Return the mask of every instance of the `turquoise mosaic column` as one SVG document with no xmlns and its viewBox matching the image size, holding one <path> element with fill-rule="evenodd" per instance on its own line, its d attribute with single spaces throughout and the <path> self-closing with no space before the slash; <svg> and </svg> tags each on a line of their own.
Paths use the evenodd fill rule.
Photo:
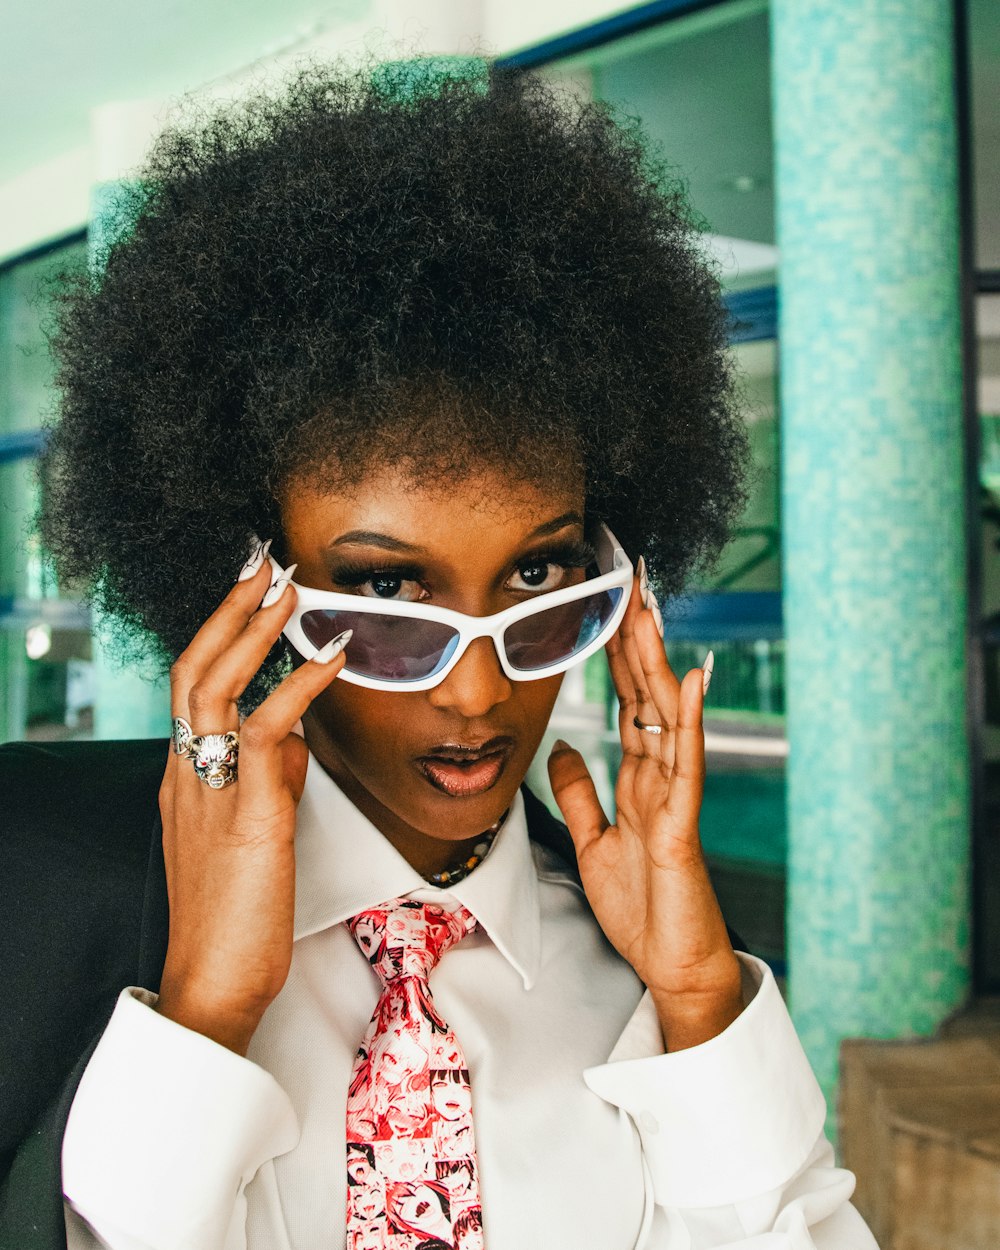
<svg viewBox="0 0 1000 1250">
<path fill-rule="evenodd" d="M 956 144 L 950 0 L 774 0 L 771 7 L 781 312 L 783 556 L 787 659 L 789 854 L 789 994 L 794 1020 L 833 1109 L 840 1038 L 926 1036 L 963 1000 L 968 988 L 969 856 L 968 748 L 965 732 L 965 563 Z"/>
</svg>

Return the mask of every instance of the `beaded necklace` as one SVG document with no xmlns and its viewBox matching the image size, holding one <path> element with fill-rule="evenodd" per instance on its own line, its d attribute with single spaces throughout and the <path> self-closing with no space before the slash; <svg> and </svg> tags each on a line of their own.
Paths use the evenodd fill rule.
<svg viewBox="0 0 1000 1250">
<path fill-rule="evenodd" d="M 431 875 L 425 878 L 428 882 L 437 886 L 452 885 L 468 876 L 487 855 L 504 821 L 509 813 L 509 808 L 492 827 L 484 831 L 469 856 L 448 869 Z"/>
</svg>

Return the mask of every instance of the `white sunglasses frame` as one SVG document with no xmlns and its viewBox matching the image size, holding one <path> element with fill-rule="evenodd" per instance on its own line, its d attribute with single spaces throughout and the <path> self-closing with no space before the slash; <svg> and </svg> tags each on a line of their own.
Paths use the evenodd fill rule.
<svg viewBox="0 0 1000 1250">
<path fill-rule="evenodd" d="M 600 649 L 617 630 L 627 609 L 634 567 L 610 529 L 601 522 L 597 535 L 597 566 L 611 566 L 607 572 L 573 586 L 544 593 L 493 615 L 479 617 L 427 604 L 393 600 L 383 600 L 300 585 L 292 579 L 296 592 L 296 606 L 281 632 L 303 659 L 311 659 L 319 650 L 305 637 L 300 620 L 307 611 L 334 610 L 404 616 L 446 624 L 458 631 L 459 639 L 448 661 L 428 677 L 411 680 L 396 680 L 371 677 L 343 668 L 337 679 L 373 690 L 415 692 L 431 689 L 443 682 L 475 639 L 490 636 L 503 671 L 513 681 L 535 680 L 561 673 L 581 662 Z M 623 593 L 606 625 L 586 647 L 564 660 L 542 669 L 516 670 L 510 665 L 503 644 L 503 633 L 513 623 L 537 612 L 620 586 Z M 274 574 L 272 585 L 285 571 L 270 554 L 268 560 Z"/>
</svg>

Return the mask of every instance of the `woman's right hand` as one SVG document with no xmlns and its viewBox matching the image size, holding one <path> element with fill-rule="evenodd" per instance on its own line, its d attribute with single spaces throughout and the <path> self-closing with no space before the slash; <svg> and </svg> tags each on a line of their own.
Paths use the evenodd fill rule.
<svg viewBox="0 0 1000 1250">
<path fill-rule="evenodd" d="M 244 1055 L 262 1015 L 286 980 L 291 960 L 294 910 L 296 809 L 304 788 L 309 753 L 303 738 L 291 730 L 313 700 L 344 668 L 343 650 L 327 663 L 311 660 L 296 668 L 240 725 L 236 701 L 262 663 L 294 608 L 296 591 L 287 583 L 278 599 L 266 608 L 261 602 L 269 586 L 271 567 L 265 558 L 252 576 L 236 584 L 171 668 L 171 715 L 185 718 L 196 735 L 239 730 L 238 782 L 216 790 L 197 777 L 191 760 L 170 752 L 159 794 L 170 917 L 168 946 L 156 1011 Z"/>
</svg>

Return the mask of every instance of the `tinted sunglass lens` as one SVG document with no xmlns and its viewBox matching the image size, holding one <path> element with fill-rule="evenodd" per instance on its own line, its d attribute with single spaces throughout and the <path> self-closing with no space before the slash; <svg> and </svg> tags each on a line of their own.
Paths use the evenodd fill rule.
<svg viewBox="0 0 1000 1250">
<path fill-rule="evenodd" d="M 307 639 L 318 648 L 344 630 L 353 629 L 353 635 L 346 649 L 346 669 L 361 676 L 402 683 L 424 679 L 439 670 L 451 656 L 460 636 L 455 629 L 442 623 L 386 614 L 335 610 L 310 610 L 301 617 L 301 627 Z"/>
<path fill-rule="evenodd" d="M 553 666 L 582 651 L 596 639 L 612 618 L 624 592 L 619 586 L 526 616 L 513 624 L 504 632 L 504 647 L 511 666 L 522 671 L 532 671 Z"/>
</svg>

